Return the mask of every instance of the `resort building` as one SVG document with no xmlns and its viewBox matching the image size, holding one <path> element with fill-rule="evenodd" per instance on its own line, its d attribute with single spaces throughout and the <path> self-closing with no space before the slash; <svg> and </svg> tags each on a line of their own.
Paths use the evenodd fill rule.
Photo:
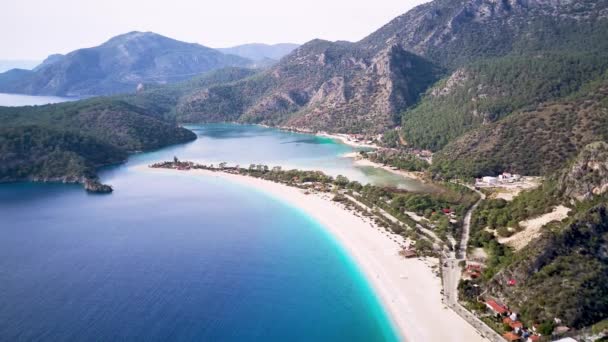
<svg viewBox="0 0 608 342">
<path fill-rule="evenodd" d="M 485 303 L 487 307 L 491 310 L 496 314 L 501 315 L 505 314 L 508 312 L 508 308 L 505 306 L 499 303 L 494 300 L 487 300 Z"/>
</svg>

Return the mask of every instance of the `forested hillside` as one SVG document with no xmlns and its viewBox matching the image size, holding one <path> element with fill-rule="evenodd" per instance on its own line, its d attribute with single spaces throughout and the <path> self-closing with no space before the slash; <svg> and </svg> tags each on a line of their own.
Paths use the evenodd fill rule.
<svg viewBox="0 0 608 342">
<path fill-rule="evenodd" d="M 541 103 L 532 108 L 519 111 L 497 122 L 483 126 L 464 135 L 447 146 L 435 156 L 433 168 L 436 172 L 453 176 L 477 176 L 500 173 L 506 171 L 532 175 L 541 175 L 548 174 L 563 166 L 588 144 L 595 141 L 608 141 L 608 82 L 604 80 L 589 84 L 575 94 L 563 99 Z"/>
<path fill-rule="evenodd" d="M 475 128 L 495 122 L 519 110 L 550 100 L 564 97 L 580 90 L 584 85 L 601 77 L 608 68 L 608 59 L 606 55 L 585 53 L 564 52 L 560 54 L 552 53 L 534 55 L 509 55 L 501 58 L 487 59 L 462 67 L 427 91 L 420 104 L 404 113 L 402 121 L 403 134 L 409 144 L 426 149 L 439 150 L 459 136 Z"/>
<path fill-rule="evenodd" d="M 100 166 L 124 161 L 128 154 L 123 150 L 110 144 L 102 142 L 89 136 L 65 130 L 58 130 L 36 126 L 21 126 L 19 127 L 6 127 L 0 128 L 0 182 L 23 180 L 74 182 L 80 183 L 87 179 L 95 179 L 95 169 Z"/>
</svg>

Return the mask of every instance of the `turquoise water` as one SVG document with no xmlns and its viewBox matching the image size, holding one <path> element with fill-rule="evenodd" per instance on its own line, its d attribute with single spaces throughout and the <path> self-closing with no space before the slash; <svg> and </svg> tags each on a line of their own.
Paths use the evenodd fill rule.
<svg viewBox="0 0 608 342">
<path fill-rule="evenodd" d="M 132 340 L 227 341 L 231 340 L 372 341 L 392 341 L 398 338 L 378 299 L 344 250 L 315 222 L 298 210 L 255 190 L 219 180 L 182 174 L 167 174 L 142 171 L 138 166 L 177 155 L 184 159 L 243 161 L 288 161 L 296 165 L 324 165 L 336 171 L 347 170 L 347 165 L 331 165 L 331 160 L 340 160 L 339 155 L 351 148 L 328 140 L 248 126 L 213 125 L 195 128 L 201 137 L 197 142 L 135 156 L 125 165 L 107 169 L 102 174 L 103 181 L 113 185 L 117 191 L 110 195 L 88 195 L 78 186 L 50 184 L 7 184 L 0 187 L 0 340 L 14 341 L 25 340 Z"/>
<path fill-rule="evenodd" d="M 333 176 L 340 174 L 346 176 L 350 179 L 366 183 L 370 182 L 381 185 L 388 185 L 414 191 L 433 191 L 431 187 L 415 180 L 408 180 L 381 169 L 369 167 L 361 167 L 354 165 L 353 159 L 342 157 L 346 154 L 359 151 L 351 147 L 328 138 L 289 132 L 252 125 L 214 124 L 199 126 L 187 126 L 198 134 L 198 139 L 188 144 L 166 148 L 156 152 L 142 154 L 132 157 L 129 164 L 138 164 L 161 160 L 168 160 L 176 156 L 183 160 L 192 160 L 204 163 L 215 163 L 226 162 L 231 165 L 238 164 L 242 166 L 262 163 L 271 166 L 281 166 L 285 168 L 291 168 L 321 170 Z"/>
<path fill-rule="evenodd" d="M 12 94 L 0 93 L 0 106 L 19 106 L 42 105 L 47 104 L 64 102 L 77 100 L 77 98 L 71 98 L 51 96 L 33 96 L 21 94 Z"/>
</svg>

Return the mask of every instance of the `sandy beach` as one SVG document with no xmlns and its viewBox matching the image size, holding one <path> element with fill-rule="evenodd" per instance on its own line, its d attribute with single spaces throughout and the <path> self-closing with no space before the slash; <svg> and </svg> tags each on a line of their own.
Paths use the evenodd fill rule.
<svg viewBox="0 0 608 342">
<path fill-rule="evenodd" d="M 484 340 L 475 329 L 442 303 L 441 288 L 441 280 L 430 267 L 438 263 L 436 259 L 405 259 L 397 254 L 405 241 L 399 236 L 387 233 L 384 229 L 376 226 L 367 218 L 363 218 L 348 210 L 341 204 L 331 201 L 331 194 L 304 194 L 302 190 L 281 184 L 246 176 L 201 170 L 180 171 L 174 170 L 144 168 L 150 172 L 164 172 L 168 173 L 185 172 L 193 176 L 209 177 L 220 182 L 229 181 L 260 190 L 286 203 L 302 210 L 313 218 L 329 231 L 350 255 L 362 271 L 378 296 L 402 338 L 408 341 L 480 341 Z"/>
<path fill-rule="evenodd" d="M 362 158 L 356 151 L 351 153 L 347 153 L 342 156 L 346 158 L 350 158 L 354 159 L 355 164 L 361 166 L 368 166 L 382 169 L 392 173 L 403 177 L 416 179 L 425 182 L 422 172 L 415 172 L 400 170 L 396 170 L 388 166 L 383 165 L 375 162 L 373 162 L 368 159 Z"/>
<path fill-rule="evenodd" d="M 332 139 L 341 141 L 344 144 L 352 146 L 358 148 L 365 148 L 376 149 L 380 148 L 378 146 L 374 144 L 370 144 L 362 142 L 355 141 L 351 139 L 348 135 L 342 134 L 317 133 L 316 135 L 322 137 L 330 138 Z"/>
</svg>

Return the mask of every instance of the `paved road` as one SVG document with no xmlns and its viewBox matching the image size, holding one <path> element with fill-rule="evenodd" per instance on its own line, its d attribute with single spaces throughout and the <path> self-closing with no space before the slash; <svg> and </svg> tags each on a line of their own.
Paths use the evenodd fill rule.
<svg viewBox="0 0 608 342">
<path fill-rule="evenodd" d="M 485 194 L 480 191 L 469 185 L 461 184 L 466 186 L 480 195 L 480 199 L 472 206 L 466 214 L 464 218 L 463 225 L 463 230 L 462 237 L 460 242 L 460 246 L 455 256 L 458 257 L 462 260 L 466 260 L 466 256 L 468 243 L 470 236 L 470 230 L 472 215 L 481 202 L 486 198 Z"/>
<path fill-rule="evenodd" d="M 468 243 L 472 213 L 480 203 L 485 198 L 484 194 L 472 188 L 475 191 L 481 196 L 480 200 L 473 205 L 465 215 L 463 226 L 463 238 L 461 242 L 460 249 L 465 253 L 458 253 L 463 257 L 458 259 L 456 251 L 449 252 L 449 255 L 445 254 L 448 251 L 444 250 L 442 270 L 444 295 L 444 301 L 447 306 L 466 321 L 477 330 L 479 334 L 490 341 L 497 342 L 505 342 L 501 336 L 458 303 L 458 293 L 457 289 L 459 281 L 461 277 L 461 269 L 458 264 L 462 260 L 466 257 L 466 247 Z M 433 232 L 417 224 L 417 228 L 422 230 L 429 239 L 433 239 L 438 244 L 443 243 Z M 378 208 L 380 213 L 385 217 L 393 222 L 400 222 L 399 220 L 382 209 Z M 364 208 L 371 209 L 351 196 L 344 195 L 350 200 Z"/>
<path fill-rule="evenodd" d="M 486 198 L 484 194 L 473 187 L 465 184 L 460 184 L 468 187 L 480 195 L 480 199 L 468 210 L 463 221 L 463 233 L 458 250 L 445 254 L 442 259 L 442 272 L 443 278 L 444 300 L 447 306 L 464 319 L 478 331 L 482 336 L 491 341 L 504 341 L 504 339 L 496 332 L 463 307 L 458 302 L 458 286 L 462 273 L 462 268 L 458 265 L 460 261 L 466 260 L 466 255 L 468 243 L 470 235 L 470 228 L 472 215 L 481 202 Z"/>
</svg>

